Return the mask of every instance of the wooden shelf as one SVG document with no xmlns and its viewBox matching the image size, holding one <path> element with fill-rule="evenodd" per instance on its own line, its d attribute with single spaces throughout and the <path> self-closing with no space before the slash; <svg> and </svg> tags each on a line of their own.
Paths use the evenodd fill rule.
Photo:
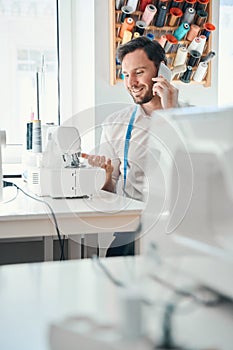
<svg viewBox="0 0 233 350">
<path fill-rule="evenodd" d="M 118 35 L 121 27 L 120 18 L 122 13 L 121 10 L 115 10 L 115 0 L 109 0 L 110 24 L 110 82 L 112 86 L 119 82 L 122 82 L 122 79 L 118 76 L 121 68 L 119 65 L 116 65 L 116 51 L 118 46 L 122 44 L 122 39 Z M 153 25 L 148 26 L 145 30 L 144 35 L 150 32 L 154 34 L 156 41 L 163 34 L 173 34 L 176 29 L 178 28 L 180 23 L 178 22 L 176 26 L 170 26 L 166 25 L 162 27 L 157 27 Z M 196 82 L 191 79 L 190 83 L 186 84 L 199 84 L 205 87 L 211 86 L 211 62 L 210 60 L 208 67 L 206 75 L 203 81 L 199 83 Z M 173 70 L 173 63 L 176 56 L 176 51 L 172 52 L 168 52 L 166 55 L 168 59 L 168 66 Z M 203 52 L 203 57 L 212 50 L 212 33 L 206 43 L 205 48 Z M 140 0 L 138 2 L 137 10 L 130 16 L 136 21 L 141 19 L 143 13 L 138 10 L 140 5 Z M 208 17 L 206 21 L 212 23 L 212 0 L 210 0 L 207 6 L 206 10 L 208 14 Z M 184 39 L 180 40 L 176 46 L 175 49 L 182 45 L 187 47 L 191 43 L 184 36 Z M 180 76 L 177 75 L 173 81 L 173 82 L 185 84 L 180 81 Z M 156 7 L 156 0 L 153 0 L 152 2 Z M 169 21 L 168 14 L 165 23 Z M 194 73 L 197 67 L 193 67 L 193 71 Z M 127 0 L 125 0 L 125 5 L 127 4 Z M 171 0 L 167 1 L 171 3 Z"/>
</svg>

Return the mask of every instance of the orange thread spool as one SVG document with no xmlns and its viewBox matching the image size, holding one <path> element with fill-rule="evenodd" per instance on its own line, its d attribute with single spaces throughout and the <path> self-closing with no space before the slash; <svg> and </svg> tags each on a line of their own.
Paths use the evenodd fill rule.
<svg viewBox="0 0 233 350">
<path fill-rule="evenodd" d="M 121 27 L 119 35 L 121 39 L 123 39 L 124 33 L 125 30 L 132 31 L 135 24 L 135 21 L 130 17 L 126 17 Z"/>
<path fill-rule="evenodd" d="M 175 26 L 179 18 L 182 17 L 183 13 L 183 12 L 180 8 L 176 7 L 172 7 L 170 10 L 170 13 L 169 26 Z"/>
<path fill-rule="evenodd" d="M 190 27 L 190 29 L 187 35 L 186 39 L 189 41 L 193 41 L 194 38 L 198 36 L 200 29 L 200 27 L 198 25 L 194 24 L 193 23 Z"/>
</svg>

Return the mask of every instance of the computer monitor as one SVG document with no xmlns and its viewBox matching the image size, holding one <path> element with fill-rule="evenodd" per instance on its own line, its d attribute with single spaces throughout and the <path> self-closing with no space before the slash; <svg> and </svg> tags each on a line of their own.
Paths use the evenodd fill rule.
<svg viewBox="0 0 233 350">
<path fill-rule="evenodd" d="M 175 251 L 175 242 L 182 246 L 186 255 L 191 251 L 199 253 L 203 256 L 208 257 L 218 265 L 222 265 L 221 273 L 224 280 L 222 286 L 218 285 L 218 289 L 222 290 L 233 297 L 233 283 L 226 280 L 232 280 L 229 274 L 233 268 L 233 106 L 225 107 L 189 107 L 156 112 L 151 119 L 146 172 L 146 184 L 145 197 L 146 207 L 142 217 L 142 233 L 145 246 L 154 241 L 165 255 L 170 254 Z M 211 272 L 200 265 L 199 269 L 203 270 L 195 273 L 200 275 L 205 269 L 205 274 Z M 212 262 L 208 266 L 213 269 Z M 191 270 L 191 265 L 185 268 Z"/>
</svg>

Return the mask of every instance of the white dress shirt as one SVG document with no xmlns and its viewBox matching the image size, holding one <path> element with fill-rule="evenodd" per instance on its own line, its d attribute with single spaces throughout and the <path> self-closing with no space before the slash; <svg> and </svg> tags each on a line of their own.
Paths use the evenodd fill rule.
<svg viewBox="0 0 233 350">
<path fill-rule="evenodd" d="M 129 197 L 139 200 L 143 200 L 144 182 L 144 173 L 146 162 L 148 131 L 150 120 L 150 116 L 146 115 L 141 106 L 138 106 L 129 143 L 128 160 L 126 183 L 125 190 L 124 187 L 124 150 L 127 130 L 130 119 L 135 108 L 135 104 L 112 114 L 103 122 L 100 149 L 100 154 L 105 156 L 111 159 L 114 169 L 112 176 L 115 187 L 115 191 L 120 194 L 124 194 Z"/>
</svg>

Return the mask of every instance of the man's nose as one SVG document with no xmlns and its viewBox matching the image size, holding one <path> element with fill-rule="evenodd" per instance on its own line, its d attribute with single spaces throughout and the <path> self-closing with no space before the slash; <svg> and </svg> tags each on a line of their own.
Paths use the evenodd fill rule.
<svg viewBox="0 0 233 350">
<path fill-rule="evenodd" d="M 133 87 L 133 86 L 137 85 L 138 81 L 136 76 L 134 75 L 130 75 L 128 78 L 128 85 L 129 87 Z"/>
</svg>

